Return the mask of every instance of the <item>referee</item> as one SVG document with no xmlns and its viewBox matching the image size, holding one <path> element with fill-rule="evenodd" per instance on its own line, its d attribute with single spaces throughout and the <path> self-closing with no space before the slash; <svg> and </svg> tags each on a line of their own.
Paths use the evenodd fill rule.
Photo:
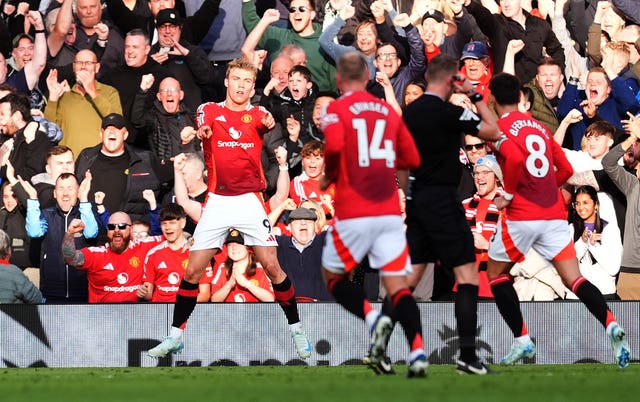
<svg viewBox="0 0 640 402">
<path fill-rule="evenodd" d="M 481 94 L 475 92 L 473 85 L 462 76 L 458 76 L 458 60 L 442 53 L 429 62 L 426 75 L 427 87 L 426 92 L 407 107 L 403 114 L 405 122 L 413 136 L 421 156 L 421 166 L 411 174 L 413 178 L 407 199 L 406 211 L 407 235 L 410 253 L 415 273 L 419 275 L 413 283 L 417 283 L 428 262 L 439 260 L 444 268 L 452 270 L 458 285 L 455 303 L 455 309 L 460 345 L 460 355 L 457 361 L 457 371 L 469 374 L 488 374 L 490 369 L 476 356 L 477 301 L 478 295 L 478 271 L 476 266 L 473 238 L 463 210 L 457 190 L 462 171 L 459 154 L 465 133 L 474 135 L 486 141 L 496 141 L 501 137 L 496 120 L 484 102 Z M 466 93 L 477 109 L 478 114 L 447 102 L 453 92 Z"/>
</svg>

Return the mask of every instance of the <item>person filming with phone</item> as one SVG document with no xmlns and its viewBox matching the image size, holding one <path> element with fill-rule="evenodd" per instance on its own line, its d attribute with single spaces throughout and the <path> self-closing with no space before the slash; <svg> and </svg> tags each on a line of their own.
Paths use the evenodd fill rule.
<svg viewBox="0 0 640 402">
<path fill-rule="evenodd" d="M 203 49 L 188 42 L 181 37 L 183 26 L 183 20 L 176 9 L 168 8 L 159 11 L 156 21 L 156 25 L 158 33 L 158 42 L 151 46 L 150 57 L 163 67 L 169 74 L 180 82 L 184 95 L 184 102 L 189 110 L 195 111 L 202 102 L 201 87 L 212 82 L 213 78 L 213 69 Z"/>
</svg>

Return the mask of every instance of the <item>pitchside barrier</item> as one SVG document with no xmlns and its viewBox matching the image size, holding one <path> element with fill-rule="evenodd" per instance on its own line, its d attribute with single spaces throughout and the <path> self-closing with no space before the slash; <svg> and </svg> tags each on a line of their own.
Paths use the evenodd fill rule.
<svg viewBox="0 0 640 402">
<path fill-rule="evenodd" d="M 173 308 L 172 304 L 37 305 L 0 305 L 0 340 L 2 367 L 120 367 L 250 365 L 330 365 L 359 364 L 367 351 L 368 335 L 364 324 L 334 303 L 311 303 L 299 304 L 302 321 L 314 347 L 312 357 L 305 361 L 297 358 L 284 315 L 276 303 L 230 303 L 226 304 L 198 304 L 189 322 L 184 336 L 185 346 L 183 353 L 158 360 L 147 357 L 146 352 L 168 334 Z M 609 340 L 601 326 L 579 301 L 522 303 L 522 307 L 528 328 L 537 345 L 538 353 L 531 363 L 562 364 L 586 362 L 614 362 Z M 454 364 L 458 346 L 453 303 L 420 303 L 425 348 L 432 364 Z M 510 348 L 512 335 L 492 302 L 480 302 L 478 316 L 478 354 L 490 363 L 497 362 Z M 610 306 L 628 334 L 633 360 L 637 361 L 640 351 L 640 305 L 636 302 L 609 302 Z M 402 328 L 397 325 L 389 345 L 389 355 L 394 363 L 405 363 L 408 352 Z"/>
</svg>

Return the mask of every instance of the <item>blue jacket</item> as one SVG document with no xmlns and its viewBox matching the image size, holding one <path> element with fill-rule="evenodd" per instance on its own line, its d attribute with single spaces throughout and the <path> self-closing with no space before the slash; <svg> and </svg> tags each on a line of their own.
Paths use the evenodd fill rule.
<svg viewBox="0 0 640 402">
<path fill-rule="evenodd" d="M 33 238 L 43 237 L 41 252 L 40 277 L 40 288 L 45 298 L 50 298 L 59 301 L 63 299 L 75 302 L 88 302 L 88 284 L 85 273 L 67 265 L 64 260 L 61 247 L 64 235 L 70 222 L 76 218 L 81 219 L 85 225 L 82 236 L 75 237 L 75 243 L 77 250 L 88 246 L 87 239 L 94 239 L 98 233 L 98 225 L 96 217 L 89 202 L 82 202 L 75 205 L 67 214 L 57 206 L 41 210 L 38 200 L 27 199 L 27 216 L 26 220 L 27 234 Z"/>
<path fill-rule="evenodd" d="M 296 297 L 307 297 L 315 299 L 319 301 L 335 301 L 324 283 L 322 276 L 321 260 L 326 232 L 322 232 L 314 237 L 311 243 L 301 252 L 293 245 L 291 236 L 277 236 L 278 247 L 277 251 L 278 255 L 278 259 L 284 271 L 288 276 L 293 284 Z"/>
<path fill-rule="evenodd" d="M 617 77 L 611 81 L 611 92 L 609 96 L 597 109 L 597 113 L 600 117 L 623 131 L 621 120 L 627 118 L 626 112 L 630 110 L 633 114 L 637 109 L 637 104 L 635 98 L 635 91 L 622 77 Z M 562 120 L 572 109 L 583 110 L 580 104 L 586 97 L 585 92 L 581 90 L 574 84 L 568 83 L 558 105 L 557 112 L 559 120 Z M 583 120 L 570 126 L 572 145 L 571 149 L 580 150 L 581 141 L 587 127 L 587 118 L 583 111 Z"/>
</svg>

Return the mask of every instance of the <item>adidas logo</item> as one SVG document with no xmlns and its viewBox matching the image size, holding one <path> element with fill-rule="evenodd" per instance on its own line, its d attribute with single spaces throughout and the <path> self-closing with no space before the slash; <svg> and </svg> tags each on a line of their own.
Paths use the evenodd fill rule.
<svg viewBox="0 0 640 402">
<path fill-rule="evenodd" d="M 480 119 L 473 111 L 466 109 L 465 109 L 462 114 L 459 118 L 460 121 L 480 121 Z"/>
<path fill-rule="evenodd" d="M 165 262 L 163 260 L 161 263 L 160 261 L 160 265 L 159 263 L 157 268 L 159 269 L 166 268 L 167 268 L 167 266 Z"/>
<path fill-rule="evenodd" d="M 214 119 L 217 121 L 226 122 L 226 119 L 224 115 L 220 115 Z"/>
<path fill-rule="evenodd" d="M 109 270 L 114 271 L 114 266 L 111 264 L 113 263 L 109 263 L 102 268 L 105 270 Z"/>
</svg>

